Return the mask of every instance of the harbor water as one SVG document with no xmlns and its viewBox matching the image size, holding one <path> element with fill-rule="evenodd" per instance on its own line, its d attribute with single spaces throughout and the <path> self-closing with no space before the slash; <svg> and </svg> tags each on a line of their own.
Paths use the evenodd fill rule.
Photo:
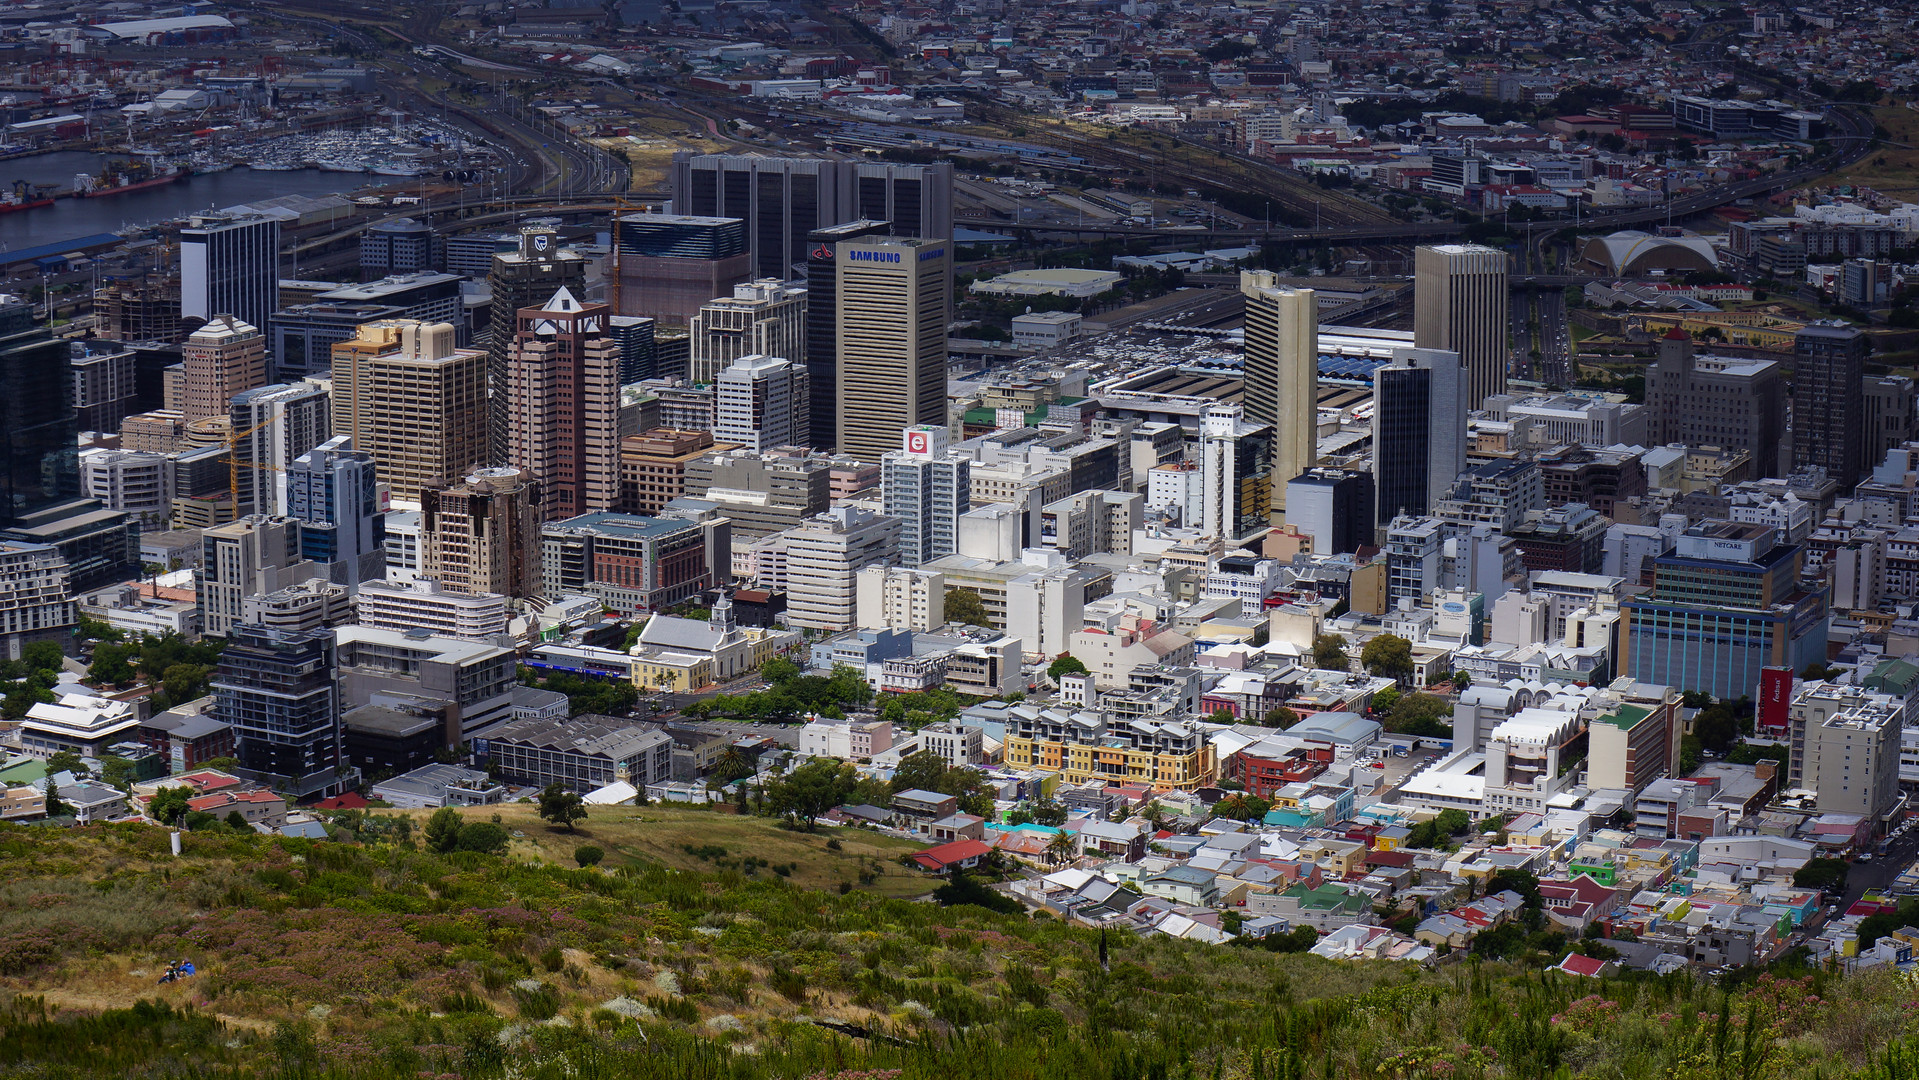
<svg viewBox="0 0 1919 1080">
<path fill-rule="evenodd" d="M 60 198 L 51 206 L 0 214 L 0 251 L 10 251 L 179 218 L 192 213 L 287 195 L 352 195 L 355 189 L 379 183 L 397 183 L 393 178 L 329 172 L 309 168 L 286 171 L 255 171 L 242 166 L 229 170 L 188 177 L 175 183 L 123 194 L 84 199 Z M 0 189 L 13 190 L 16 180 L 71 189 L 76 172 L 100 176 L 113 155 L 63 152 L 0 161 Z"/>
</svg>

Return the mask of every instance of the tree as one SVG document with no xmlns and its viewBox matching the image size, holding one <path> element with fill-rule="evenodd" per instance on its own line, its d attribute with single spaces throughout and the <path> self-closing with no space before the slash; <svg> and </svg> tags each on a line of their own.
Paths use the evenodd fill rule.
<svg viewBox="0 0 1919 1080">
<path fill-rule="evenodd" d="M 1062 653 L 1053 660 L 1047 669 L 1049 677 L 1056 685 L 1063 675 L 1078 674 L 1086 674 L 1088 670 L 1085 664 L 1069 653 Z"/>
<path fill-rule="evenodd" d="M 37 641 L 26 645 L 21 651 L 21 661 L 31 670 L 57 673 L 62 670 L 65 657 L 58 643 L 51 641 Z"/>
<path fill-rule="evenodd" d="M 538 813 L 541 818 L 555 825 L 563 825 L 569 833 L 575 831 L 575 824 L 588 816 L 581 795 L 566 790 L 562 785 L 555 783 L 547 786 L 541 793 L 539 798 Z"/>
<path fill-rule="evenodd" d="M 1048 842 L 1046 852 L 1049 862 L 1058 863 L 1070 861 L 1078 855 L 1077 841 L 1072 834 L 1062 831 L 1055 834 Z"/>
<path fill-rule="evenodd" d="M 443 854 L 457 849 L 463 817 L 454 807 L 442 807 L 430 817 L 424 831 L 424 836 L 427 848 Z"/>
<path fill-rule="evenodd" d="M 50 755 L 45 762 L 46 773 L 50 776 L 63 771 L 72 773 L 76 776 L 86 776 L 89 771 L 78 754 L 68 750 L 61 750 Z"/>
<path fill-rule="evenodd" d="M 1443 738 L 1450 734 L 1450 727 L 1440 720 L 1454 711 L 1452 705 L 1444 699 L 1432 694 L 1417 693 L 1403 696 L 1394 707 L 1386 725 L 1395 732 L 1414 736 Z"/>
<path fill-rule="evenodd" d="M 1526 870 L 1514 867 L 1507 867 L 1496 870 L 1487 877 L 1485 892 L 1488 897 L 1506 891 L 1512 891 L 1521 896 L 1528 908 L 1537 908 L 1543 903 L 1537 877 Z"/>
<path fill-rule="evenodd" d="M 137 655 L 138 649 L 133 646 L 102 642 L 95 647 L 88 675 L 94 682 L 103 685 L 120 685 L 132 682 L 135 677 L 134 667 L 129 663 L 129 658 Z"/>
<path fill-rule="evenodd" d="M 73 809 L 60 799 L 56 785 L 49 781 L 45 792 L 43 813 L 46 818 L 53 818 L 73 816 Z"/>
<path fill-rule="evenodd" d="M 947 587 L 944 598 L 946 622 L 951 623 L 962 623 L 988 628 L 992 625 L 987 610 L 978 592 L 958 587 Z"/>
<path fill-rule="evenodd" d="M 775 813 L 796 821 L 803 821 L 808 831 L 814 829 L 818 817 L 843 803 L 855 784 L 854 768 L 828 759 L 815 759 L 768 785 L 766 791 L 768 803 Z"/>
<path fill-rule="evenodd" d="M 1287 707 L 1281 706 L 1267 711 L 1263 718 L 1263 725 L 1282 729 L 1288 729 L 1300 720 L 1299 713 Z"/>
<path fill-rule="evenodd" d="M 1813 858 L 1795 872 L 1793 880 L 1794 887 L 1822 889 L 1831 892 L 1843 892 L 1846 886 L 1849 867 L 1843 859 Z"/>
<path fill-rule="evenodd" d="M 1314 663 L 1317 668 L 1331 670 L 1348 670 L 1351 664 L 1345 652 L 1346 639 L 1340 634 L 1321 634 L 1315 638 L 1313 646 Z"/>
<path fill-rule="evenodd" d="M 767 660 L 761 667 L 760 674 L 770 683 L 779 686 L 801 675 L 801 669 L 793 662 L 783 657 L 775 657 Z"/>
<path fill-rule="evenodd" d="M 1228 708 L 1220 707 L 1207 716 L 1207 722 L 1223 725 L 1233 725 L 1237 719 L 1234 713 Z"/>
<path fill-rule="evenodd" d="M 456 850 L 476 852 L 484 854 L 505 854 L 511 835 L 502 826 L 489 822 L 464 823 L 459 830 Z"/>
<path fill-rule="evenodd" d="M 101 778 L 103 782 L 125 793 L 130 790 L 133 779 L 133 764 L 126 759 L 112 754 L 101 758 L 102 767 Z"/>
<path fill-rule="evenodd" d="M 1005 819 L 1008 825 L 1016 826 L 1033 823 L 1034 819 L 1032 811 L 1026 807 L 1022 806 L 1009 811 Z"/>
<path fill-rule="evenodd" d="M 1371 700 L 1371 708 L 1374 713 L 1382 716 L 1389 715 L 1403 697 L 1398 687 L 1388 687 L 1382 689 L 1374 694 Z"/>
<path fill-rule="evenodd" d="M 1050 800 L 1043 800 L 1035 806 L 1033 813 L 1033 819 L 1037 824 L 1053 827 L 1057 827 L 1064 824 L 1068 816 L 1068 810 L 1063 806 Z"/>
<path fill-rule="evenodd" d="M 1376 676 L 1391 678 L 1402 683 L 1414 674 L 1411 645 L 1408 640 L 1393 634 L 1379 634 L 1368 641 L 1362 650 L 1361 663 L 1370 672 Z"/>
<path fill-rule="evenodd" d="M 251 827 L 243 815 L 237 810 L 231 810 L 225 818 L 226 825 L 233 830 L 244 832 L 251 831 Z"/>
<path fill-rule="evenodd" d="M 583 868 L 597 865 L 603 860 L 605 853 L 600 847 L 593 845 L 583 845 L 575 849 L 574 855 L 577 865 Z"/>
<path fill-rule="evenodd" d="M 177 825 L 189 808 L 190 801 L 196 794 L 193 788 L 182 786 L 159 788 L 147 806 L 147 815 L 154 821 L 163 825 Z"/>
<path fill-rule="evenodd" d="M 937 791 L 948 769 L 943 758 L 930 751 L 919 751 L 902 759 L 892 778 L 892 794 L 910 790 Z"/>
<path fill-rule="evenodd" d="M 1463 670 L 1455 670 L 1450 678 L 1456 692 L 1463 692 L 1470 687 L 1472 680 L 1470 672 Z"/>
</svg>

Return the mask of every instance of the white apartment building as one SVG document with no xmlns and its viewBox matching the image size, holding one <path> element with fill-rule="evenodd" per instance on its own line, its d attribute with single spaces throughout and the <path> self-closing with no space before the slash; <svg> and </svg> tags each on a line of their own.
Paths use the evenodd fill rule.
<svg viewBox="0 0 1919 1080">
<path fill-rule="evenodd" d="M 799 732 L 799 753 L 805 757 L 827 757 L 854 761 L 872 757 L 891 748 L 893 744 L 893 730 L 890 722 L 876 721 L 825 720 L 810 721 Z"/>
<path fill-rule="evenodd" d="M 928 633 L 945 623 L 945 577 L 938 572 L 897 566 L 872 565 L 859 570 L 856 581 L 858 626 L 862 628 L 873 629 L 884 628 Z"/>
<path fill-rule="evenodd" d="M 961 724 L 955 721 L 947 721 L 923 727 L 917 734 L 921 751 L 935 753 L 951 768 L 975 766 L 985 762 L 984 736 L 981 728 Z"/>
<path fill-rule="evenodd" d="M 144 530 L 164 530 L 169 520 L 175 485 L 175 458 L 170 455 L 150 452 L 108 449 L 95 447 L 79 451 L 82 490 L 87 497 L 100 500 L 107 508 L 128 513 L 138 518 Z"/>
<path fill-rule="evenodd" d="M 424 628 L 438 635 L 477 641 L 488 641 L 508 631 L 507 597 L 492 593 L 444 593 L 435 581 L 426 579 L 407 584 L 373 581 L 361 584 L 356 599 L 356 622 L 362 626 L 402 631 Z"/>
<path fill-rule="evenodd" d="M 812 518 L 786 533 L 788 615 L 791 625 L 838 632 L 853 629 L 857 621 L 856 576 L 862 568 L 896 557 L 900 526 L 898 520 L 853 506 L 842 506 Z"/>
<path fill-rule="evenodd" d="M 805 367 L 777 356 L 750 354 L 738 357 L 718 373 L 715 390 L 715 440 L 758 452 L 786 446 L 806 446 L 810 441 L 810 382 Z"/>
<path fill-rule="evenodd" d="M 689 378 L 693 383 L 714 383 L 721 371 L 741 356 L 756 355 L 789 359 L 797 366 L 804 366 L 807 290 L 770 278 L 734 286 L 734 296 L 715 298 L 702 307 L 689 324 Z"/>
</svg>

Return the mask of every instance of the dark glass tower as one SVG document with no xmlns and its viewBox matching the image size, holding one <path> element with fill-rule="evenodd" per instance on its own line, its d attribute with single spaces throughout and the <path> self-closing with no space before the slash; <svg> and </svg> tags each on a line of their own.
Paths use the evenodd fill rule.
<svg viewBox="0 0 1919 1080">
<path fill-rule="evenodd" d="M 12 527 L 22 517 L 80 496 L 78 457 L 78 431 L 68 344 L 34 324 L 29 305 L 17 303 L 0 306 L 0 456 L 0 527 Z"/>
</svg>

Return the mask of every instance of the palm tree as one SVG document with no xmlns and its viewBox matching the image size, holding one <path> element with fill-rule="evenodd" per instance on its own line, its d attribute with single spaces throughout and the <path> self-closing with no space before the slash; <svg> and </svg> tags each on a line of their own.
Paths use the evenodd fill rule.
<svg viewBox="0 0 1919 1080">
<path fill-rule="evenodd" d="M 1073 835 L 1062 830 L 1054 835 L 1046 847 L 1046 853 L 1050 861 L 1055 863 L 1071 861 L 1078 856 L 1077 843 Z"/>
</svg>

